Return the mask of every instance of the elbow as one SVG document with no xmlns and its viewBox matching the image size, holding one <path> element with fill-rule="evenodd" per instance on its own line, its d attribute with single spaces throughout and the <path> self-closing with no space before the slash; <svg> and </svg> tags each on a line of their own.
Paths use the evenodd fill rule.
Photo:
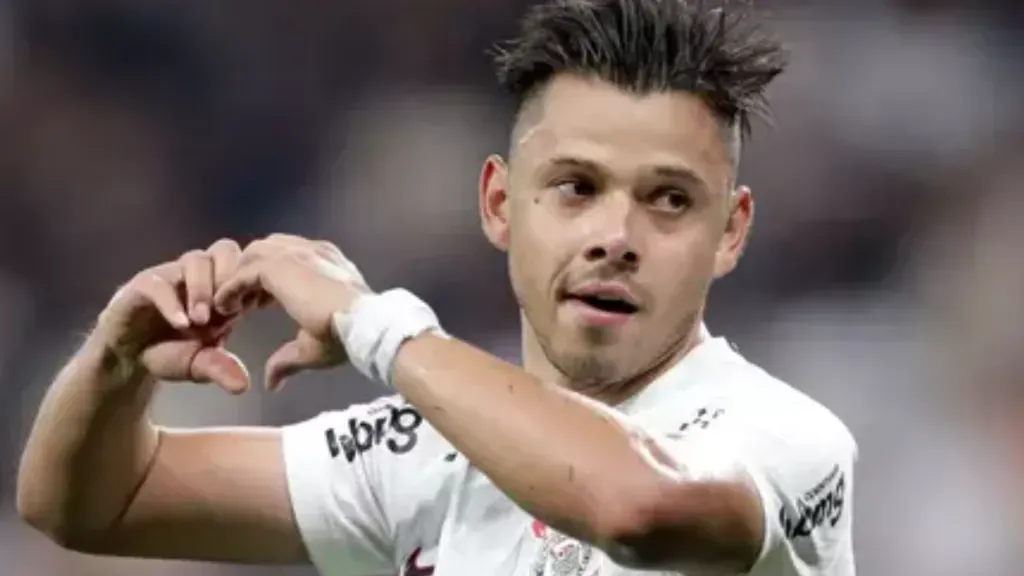
<svg viewBox="0 0 1024 576">
<path fill-rule="evenodd" d="M 590 494 L 600 494 L 600 497 L 593 498 L 588 508 L 591 513 L 587 527 L 590 541 L 612 555 L 612 551 L 625 552 L 624 547 L 629 547 L 643 540 L 646 535 L 655 531 L 655 525 L 658 519 L 654 512 L 660 489 L 656 483 L 643 482 L 623 484 L 608 482 L 602 491 L 595 491 Z M 635 568 L 635 561 L 627 564 Z"/>
<path fill-rule="evenodd" d="M 77 528 L 67 515 L 62 513 L 57 504 L 56 498 L 51 498 L 32 488 L 32 484 L 19 478 L 16 496 L 16 512 L 20 520 L 43 535 L 62 548 L 75 551 L 88 553 L 94 549 L 94 535 L 88 534 Z"/>
<path fill-rule="evenodd" d="M 47 494 L 45 488 L 46 484 L 39 479 L 38 473 L 33 469 L 31 455 L 27 452 L 23 456 L 18 472 L 16 483 L 15 502 L 15 509 L 19 519 L 32 528 L 42 533 L 52 540 L 57 541 L 67 536 L 61 528 L 62 524 L 59 518 L 58 499 L 51 494 Z"/>
<path fill-rule="evenodd" d="M 635 486 L 607 496 L 593 524 L 594 543 L 621 565 L 643 570 L 691 570 L 697 568 L 711 568 L 744 573 L 753 567 L 759 554 L 763 536 L 763 515 L 758 497 L 744 484 L 720 482 L 695 482 L 681 483 L 664 480 L 654 480 L 644 486 Z"/>
<path fill-rule="evenodd" d="M 16 509 L 19 518 L 23 522 L 63 548 L 72 548 L 75 540 L 74 535 L 66 527 L 66 523 L 61 522 L 56 513 L 32 495 L 27 494 L 19 488 L 17 496 Z"/>
<path fill-rule="evenodd" d="M 652 510 L 651 498 L 641 489 L 632 489 L 618 492 L 614 495 L 610 495 L 592 507 L 593 517 L 589 527 L 595 543 L 602 547 L 611 547 L 621 550 L 625 546 L 631 546 L 645 539 L 646 535 L 655 532 L 657 519 Z"/>
<path fill-rule="evenodd" d="M 67 527 L 67 523 L 61 521 L 56 511 L 46 504 L 44 500 L 19 486 L 17 494 L 16 511 L 21 521 L 42 534 L 62 548 L 73 549 L 77 539 L 73 533 Z"/>
<path fill-rule="evenodd" d="M 54 520 L 53 500 L 38 492 L 39 483 L 34 481 L 22 470 L 19 474 L 17 481 L 16 494 L 16 512 L 20 520 L 31 527 L 49 536 L 54 532 L 54 527 L 59 524 Z"/>
<path fill-rule="evenodd" d="M 69 528 L 67 523 L 63 523 L 43 514 L 26 512 L 19 508 L 18 513 L 22 521 L 43 535 L 53 543 L 63 549 L 86 554 L 97 554 L 102 552 L 97 539 L 94 534 L 88 534 L 83 531 Z"/>
</svg>

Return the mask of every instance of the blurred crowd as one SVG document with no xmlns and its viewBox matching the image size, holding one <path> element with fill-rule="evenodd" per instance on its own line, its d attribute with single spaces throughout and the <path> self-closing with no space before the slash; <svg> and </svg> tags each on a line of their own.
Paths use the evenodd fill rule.
<svg viewBox="0 0 1024 576">
<path fill-rule="evenodd" d="M 494 86 L 487 51 L 492 41 L 511 35 L 526 0 L 277 0 L 0 0 L 0 576 L 313 574 L 309 569 L 267 569 L 96 559 L 61 551 L 13 518 L 13 487 L 18 453 L 46 386 L 118 285 L 142 268 L 227 235 L 243 240 L 279 230 L 330 239 L 345 249 L 375 287 L 405 285 L 431 301 L 451 331 L 508 358 L 517 359 L 517 316 L 500 255 L 487 247 L 478 230 L 475 189 L 480 162 L 491 152 L 503 152 L 513 106 Z M 710 330 L 730 337 L 747 356 L 824 402 L 846 421 L 860 442 L 855 525 L 860 573 L 866 576 L 1012 576 L 1020 573 L 1023 503 L 1015 500 L 1014 479 L 1024 476 L 1024 396 L 1018 380 L 1024 366 L 1024 257 L 1024 198 L 1016 177 L 1024 177 L 1024 117 L 1021 113 L 1024 45 L 1024 4 L 1009 0 L 756 0 L 793 51 L 792 69 L 774 86 L 775 127 L 756 126 L 741 172 L 759 200 L 753 243 L 740 270 L 712 293 Z M 230 398 L 208 387 L 168 386 L 158 401 L 155 418 L 164 423 L 186 425 L 294 422 L 383 392 L 344 370 L 302 377 L 282 393 Z M 282 315 L 271 310 L 246 321 L 232 345 L 258 371 L 264 356 L 292 333 Z"/>
</svg>

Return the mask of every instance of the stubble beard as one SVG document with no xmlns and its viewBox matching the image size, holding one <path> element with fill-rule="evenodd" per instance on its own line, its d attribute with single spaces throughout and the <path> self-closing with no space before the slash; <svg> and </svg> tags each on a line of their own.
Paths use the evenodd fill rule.
<svg viewBox="0 0 1024 576">
<path fill-rule="evenodd" d="M 575 345 L 582 349 L 572 350 L 562 349 L 548 342 L 540 342 L 542 350 L 552 366 L 564 376 L 566 387 L 591 397 L 604 396 L 621 387 L 630 380 L 630 375 L 624 372 L 624 366 L 613 358 L 609 344 L 600 342 L 606 338 L 599 338 L 596 343 L 590 334 L 584 343 Z"/>
</svg>

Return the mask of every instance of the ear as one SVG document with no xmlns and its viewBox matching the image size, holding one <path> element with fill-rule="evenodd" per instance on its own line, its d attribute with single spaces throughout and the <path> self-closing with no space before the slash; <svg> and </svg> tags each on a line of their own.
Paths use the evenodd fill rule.
<svg viewBox="0 0 1024 576">
<path fill-rule="evenodd" d="M 479 206 L 482 228 L 485 235 L 493 246 L 503 251 L 508 250 L 509 238 L 509 218 L 508 169 L 506 162 L 499 156 L 493 154 L 486 161 L 482 169 L 479 185 Z"/>
<path fill-rule="evenodd" d="M 731 272 L 736 266 L 746 246 L 754 215 L 754 202 L 751 190 L 747 187 L 742 186 L 731 192 L 729 200 L 729 213 L 725 232 L 720 241 L 715 262 L 715 278 L 722 278 Z"/>
</svg>

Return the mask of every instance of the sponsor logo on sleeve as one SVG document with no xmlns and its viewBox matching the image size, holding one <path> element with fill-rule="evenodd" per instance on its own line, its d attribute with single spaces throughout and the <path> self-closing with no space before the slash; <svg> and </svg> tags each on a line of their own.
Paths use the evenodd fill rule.
<svg viewBox="0 0 1024 576">
<path fill-rule="evenodd" d="M 781 506 L 779 513 L 779 519 L 788 540 L 809 537 L 813 531 L 824 526 L 834 527 L 839 523 L 845 508 L 846 477 L 841 467 L 837 464 L 822 480 L 796 500 L 795 506 Z"/>
<path fill-rule="evenodd" d="M 389 406 L 390 410 L 381 410 L 373 412 L 365 418 L 350 418 L 345 429 L 328 428 L 325 432 L 326 442 L 332 458 L 343 456 L 349 462 L 380 445 L 393 454 L 406 454 L 418 444 L 417 430 L 423 422 L 423 416 L 410 406 Z"/>
</svg>

